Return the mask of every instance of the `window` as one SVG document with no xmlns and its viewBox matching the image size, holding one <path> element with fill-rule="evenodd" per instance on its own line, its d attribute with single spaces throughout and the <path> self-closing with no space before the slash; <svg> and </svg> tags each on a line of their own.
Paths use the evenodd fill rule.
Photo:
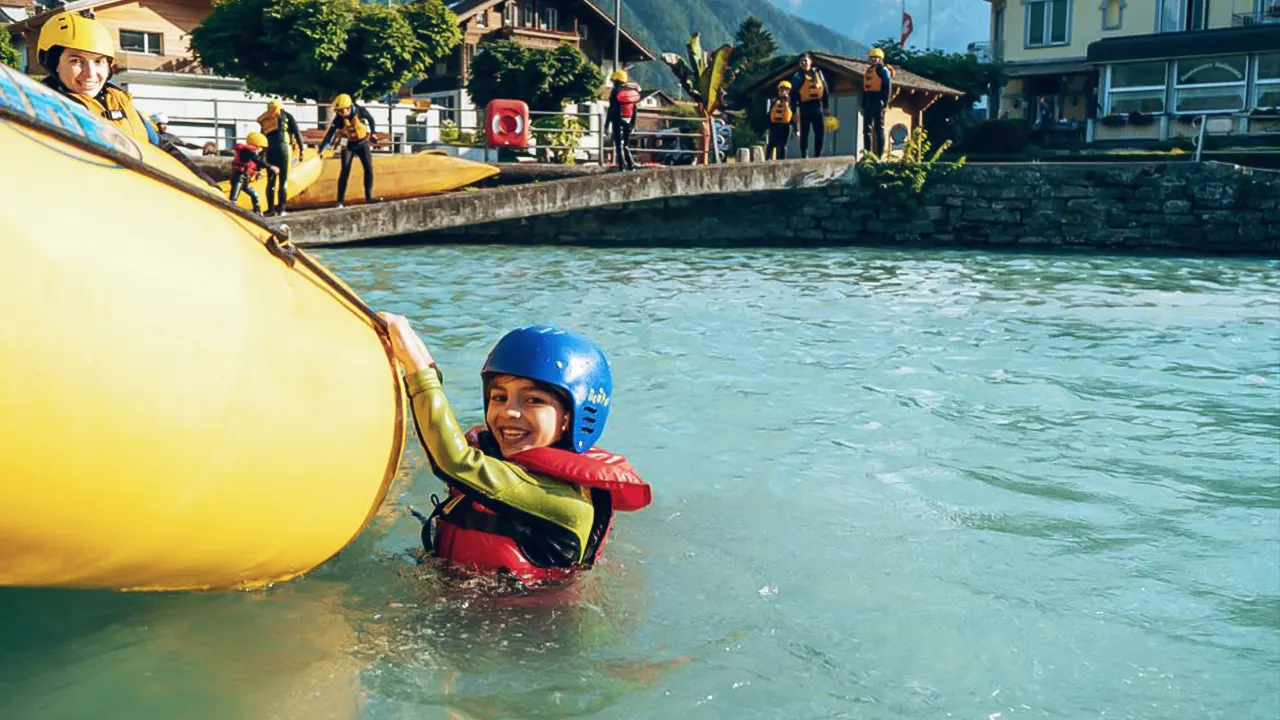
<svg viewBox="0 0 1280 720">
<path fill-rule="evenodd" d="M 533 27 L 535 24 L 535 12 L 533 4 L 527 4 L 523 6 L 523 20 L 522 24 L 526 27 Z"/>
<path fill-rule="evenodd" d="M 580 23 L 578 27 L 578 33 L 581 39 L 585 40 L 589 38 L 588 32 L 589 26 L 584 23 Z"/>
<path fill-rule="evenodd" d="M 559 30 L 559 26 L 558 9 L 554 8 L 546 8 L 544 11 L 544 21 L 546 30 L 555 31 Z"/>
<path fill-rule="evenodd" d="M 1280 107 L 1280 53 L 1267 55 L 1260 55 L 1255 58 L 1255 94 L 1253 108 L 1265 108 Z"/>
<path fill-rule="evenodd" d="M 1112 65 L 1108 70 L 1108 85 L 1107 110 L 1109 114 L 1127 114 L 1131 112 L 1140 112 L 1146 114 L 1164 113 L 1165 107 L 1165 96 L 1167 67 L 1165 62 L 1150 62 Z"/>
<path fill-rule="evenodd" d="M 1069 36 L 1070 0 L 1023 0 L 1026 14 L 1026 46 L 1031 47 L 1066 44 Z"/>
<path fill-rule="evenodd" d="M 1239 111 L 1244 109 L 1246 90 L 1246 55 L 1226 57 L 1193 59 L 1176 61 L 1175 73 L 1174 112 L 1179 113 L 1199 113 Z"/>
<path fill-rule="evenodd" d="M 162 56 L 162 37 L 160 33 L 120 30 L 120 47 L 125 52 Z"/>
<path fill-rule="evenodd" d="M 1198 30 L 1206 30 L 1209 14 L 1209 0 L 1159 0 L 1159 28 L 1161 32 L 1174 32 Z"/>
<path fill-rule="evenodd" d="M 475 27 L 480 28 L 487 28 L 488 25 L 487 20 L 488 10 L 483 10 L 475 15 Z"/>
<path fill-rule="evenodd" d="M 503 22 L 504 26 L 517 26 L 518 5 L 513 2 L 509 2 L 504 5 L 503 16 Z"/>
<path fill-rule="evenodd" d="M 1100 8 L 1102 12 L 1102 30 L 1116 30 L 1121 28 L 1123 24 L 1123 14 L 1125 6 L 1125 0 L 1102 0 Z"/>
</svg>

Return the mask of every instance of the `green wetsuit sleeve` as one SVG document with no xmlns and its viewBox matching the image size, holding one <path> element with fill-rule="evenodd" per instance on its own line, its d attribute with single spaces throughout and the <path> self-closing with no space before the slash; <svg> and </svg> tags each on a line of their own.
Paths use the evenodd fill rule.
<svg viewBox="0 0 1280 720">
<path fill-rule="evenodd" d="M 293 139 L 300 152 L 305 146 L 295 118 L 291 114 L 282 111 L 287 128 L 287 135 Z"/>
<path fill-rule="evenodd" d="M 512 463 L 487 455 L 469 444 L 434 371 L 429 369 L 409 375 L 408 383 L 414 416 L 419 428 L 421 440 L 439 471 L 467 489 L 512 508 L 551 522 L 574 532 L 580 538 L 579 548 L 584 548 L 594 517 L 594 509 L 587 489 L 569 483 L 530 473 Z"/>
</svg>

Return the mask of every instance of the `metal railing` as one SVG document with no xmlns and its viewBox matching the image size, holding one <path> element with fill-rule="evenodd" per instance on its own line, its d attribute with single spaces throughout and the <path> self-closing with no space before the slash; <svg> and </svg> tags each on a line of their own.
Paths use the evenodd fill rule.
<svg viewBox="0 0 1280 720">
<path fill-rule="evenodd" d="M 482 109 L 458 109 L 409 101 L 399 103 L 367 103 L 362 105 L 373 116 L 379 141 L 373 151 L 381 153 L 409 153 L 434 149 L 492 163 L 511 156 L 485 147 L 485 122 Z M 256 119 L 265 109 L 265 102 L 258 100 L 138 95 L 133 96 L 138 109 L 149 115 L 164 108 L 169 124 L 168 131 L 185 142 L 205 146 L 209 155 L 228 151 L 249 132 L 260 129 Z M 568 152 L 576 162 L 607 164 L 614 162 L 611 136 L 603 132 L 605 117 L 602 111 L 594 109 L 580 112 L 560 112 L 530 111 L 530 147 L 525 154 L 543 162 L 563 162 Z M 686 164 L 694 162 L 702 155 L 702 133 L 685 131 L 702 123 L 696 118 L 642 110 L 637 121 L 648 129 L 637 128 L 632 134 L 632 154 L 665 164 Z M 283 108 L 295 117 L 306 145 L 318 146 L 329 125 L 328 105 L 285 102 Z M 576 127 L 552 127 L 548 121 L 555 117 L 576 119 Z"/>
<path fill-rule="evenodd" d="M 1237 27 L 1280 23 L 1280 2 L 1271 2 L 1251 12 L 1239 13 L 1232 13 L 1232 26 Z"/>
</svg>

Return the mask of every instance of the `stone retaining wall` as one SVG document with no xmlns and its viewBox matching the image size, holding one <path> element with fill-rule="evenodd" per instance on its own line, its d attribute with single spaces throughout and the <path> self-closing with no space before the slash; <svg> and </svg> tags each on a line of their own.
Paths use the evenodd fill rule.
<svg viewBox="0 0 1280 720">
<path fill-rule="evenodd" d="M 489 242 L 541 244 L 646 245 L 778 245 L 901 245 L 976 248 L 1088 248 L 1127 252 L 1280 256 L 1280 172 L 1215 163 L 1124 164 L 969 165 L 928 186 L 925 193 L 905 205 L 877 195 L 869 180 L 728 195 L 644 201 L 526 219 L 481 224 L 396 238 L 397 242 Z"/>
</svg>

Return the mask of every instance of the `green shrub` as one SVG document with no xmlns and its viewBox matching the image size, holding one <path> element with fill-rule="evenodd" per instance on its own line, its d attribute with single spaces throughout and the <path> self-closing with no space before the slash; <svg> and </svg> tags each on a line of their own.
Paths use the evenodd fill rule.
<svg viewBox="0 0 1280 720">
<path fill-rule="evenodd" d="M 585 132 L 585 128 L 578 117 L 571 115 L 552 115 L 537 119 L 532 124 L 533 134 L 539 146 L 545 148 L 547 160 L 561 164 L 570 165 L 576 164 L 575 153 Z"/>
</svg>

